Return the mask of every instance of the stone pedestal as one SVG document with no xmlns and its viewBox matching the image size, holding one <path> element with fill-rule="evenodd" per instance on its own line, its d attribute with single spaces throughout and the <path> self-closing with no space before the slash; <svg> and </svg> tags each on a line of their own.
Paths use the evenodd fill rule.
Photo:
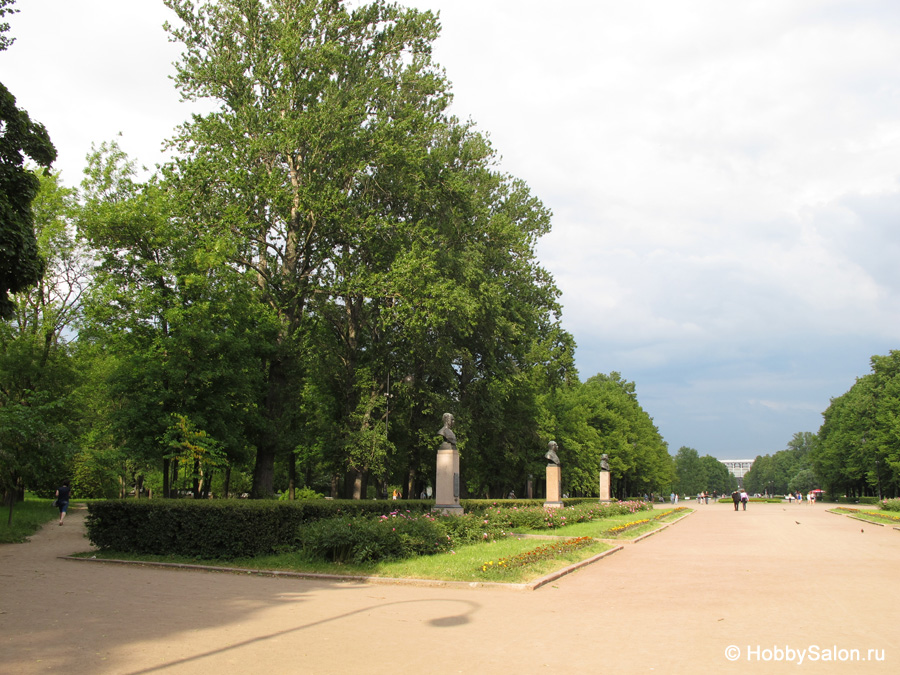
<svg viewBox="0 0 900 675">
<path fill-rule="evenodd" d="M 610 471 L 600 471 L 600 483 L 599 487 L 600 491 L 600 502 L 608 502 L 612 501 L 611 497 L 610 482 Z"/>
<path fill-rule="evenodd" d="M 459 459 L 459 452 L 448 443 L 443 443 L 439 448 L 437 454 L 437 465 L 435 489 L 435 505 L 432 510 L 451 515 L 460 515 L 464 512 L 459 502 L 460 490 Z"/>
<path fill-rule="evenodd" d="M 546 500 L 544 504 L 544 508 L 559 508 L 563 506 L 561 499 L 561 469 L 558 465 L 550 464 L 546 468 Z"/>
</svg>

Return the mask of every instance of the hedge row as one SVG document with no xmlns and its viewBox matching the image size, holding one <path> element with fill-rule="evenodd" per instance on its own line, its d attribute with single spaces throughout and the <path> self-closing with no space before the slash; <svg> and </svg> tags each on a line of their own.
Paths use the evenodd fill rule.
<svg viewBox="0 0 900 675">
<path fill-rule="evenodd" d="M 365 561 L 444 550 L 449 543 L 489 540 L 502 536 L 511 528 L 548 529 L 652 507 L 639 502 L 616 504 L 589 503 L 563 509 L 545 510 L 540 500 L 463 500 L 465 516 L 434 518 L 429 513 L 434 501 L 412 500 L 373 501 L 333 500 L 268 501 L 113 500 L 88 503 L 87 534 L 97 548 L 138 554 L 177 555 L 207 559 L 229 559 L 300 550 L 327 559 Z M 370 524 L 388 520 L 395 524 L 390 528 Z"/>
<path fill-rule="evenodd" d="M 430 504 L 416 501 L 402 502 L 372 502 L 344 500 L 255 501 L 233 500 L 148 500 L 111 500 L 88 503 L 87 529 L 90 540 L 97 548 L 144 554 L 173 554 L 206 558 L 232 558 L 266 554 L 294 546 L 297 528 L 306 523 L 341 516 L 382 515 L 399 506 L 412 513 L 430 510 Z"/>
</svg>

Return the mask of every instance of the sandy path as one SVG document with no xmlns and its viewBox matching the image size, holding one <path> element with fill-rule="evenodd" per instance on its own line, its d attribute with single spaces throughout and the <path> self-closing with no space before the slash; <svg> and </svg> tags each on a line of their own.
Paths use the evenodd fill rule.
<svg viewBox="0 0 900 675">
<path fill-rule="evenodd" d="M 694 673 L 711 670 L 726 673 L 886 673 L 900 670 L 900 532 L 825 513 L 825 505 L 751 505 L 746 512 L 735 513 L 730 505 L 710 504 L 662 533 L 534 592 L 332 583 L 74 562 L 55 557 L 88 548 L 81 525 L 84 511 L 71 513 L 64 527 L 49 525 L 26 544 L 0 546 L 0 672 L 19 674 L 62 672 L 71 674 L 204 673 Z M 817 645 L 819 660 L 797 663 L 800 651 Z M 725 659 L 729 644 L 741 650 L 736 662 Z"/>
</svg>

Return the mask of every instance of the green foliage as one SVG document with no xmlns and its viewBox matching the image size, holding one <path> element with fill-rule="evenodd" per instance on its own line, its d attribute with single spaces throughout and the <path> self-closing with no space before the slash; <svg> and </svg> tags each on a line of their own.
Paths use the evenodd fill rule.
<svg viewBox="0 0 900 675">
<path fill-rule="evenodd" d="M 308 487 L 295 489 L 294 496 L 294 500 L 311 500 L 324 498 L 323 495 Z M 289 500 L 290 496 L 289 492 L 285 491 L 279 497 L 280 500 Z"/>
<path fill-rule="evenodd" d="M 341 517 L 322 520 L 302 526 L 298 529 L 297 540 L 303 552 L 310 556 L 333 562 L 370 563 L 445 552 L 450 549 L 451 539 L 441 521 L 429 515 L 412 516 L 393 514 L 379 518 L 365 517 Z"/>
<path fill-rule="evenodd" d="M 744 478 L 744 487 L 752 493 L 784 494 L 790 490 L 794 491 L 799 490 L 805 492 L 811 489 L 820 487 L 819 478 L 812 462 L 813 452 L 817 446 L 818 438 L 815 434 L 808 432 L 799 432 L 794 434 L 786 449 L 772 455 L 758 456 Z"/>
<path fill-rule="evenodd" d="M 229 558 L 263 554 L 293 546 L 295 533 L 300 524 L 328 518 L 389 515 L 393 512 L 410 515 L 428 510 L 431 505 L 423 502 L 335 500 L 256 501 L 236 500 L 190 500 L 132 499 L 90 502 L 87 524 L 89 538 L 99 548 L 130 552 L 163 555 L 169 553 L 207 558 Z"/>
<path fill-rule="evenodd" d="M 818 435 L 819 443 L 811 454 L 812 467 L 821 479 L 828 494 L 833 495 L 846 494 L 850 497 L 893 496 L 900 494 L 900 351 L 892 351 L 886 356 L 872 356 L 871 361 L 872 372 L 862 377 L 844 394 L 832 399 L 830 406 L 823 414 L 824 420 Z"/>
<path fill-rule="evenodd" d="M 891 499 L 882 500 L 879 504 L 881 509 L 888 511 L 896 511 L 900 512 L 900 498 L 895 498 Z"/>
<path fill-rule="evenodd" d="M 40 185 L 38 178 L 24 166 L 26 156 L 41 167 L 49 167 L 56 157 L 56 151 L 43 125 L 31 120 L 27 113 L 17 107 L 15 98 L 4 85 L 0 82 L 0 318 L 6 319 L 12 316 L 16 305 L 9 298 L 10 293 L 18 293 L 38 283 L 44 273 L 44 264 L 40 256 L 34 231 L 34 218 L 31 205 L 37 195 Z"/>
<path fill-rule="evenodd" d="M 671 485 L 674 475 L 674 466 L 666 445 L 650 417 L 639 405 L 634 383 L 624 381 L 619 373 L 614 372 L 609 375 L 596 375 L 585 382 L 569 381 L 566 386 L 557 388 L 543 398 L 541 430 L 545 445 L 535 448 L 534 473 L 540 475 L 546 463 L 542 458 L 548 440 L 555 440 L 559 446 L 559 454 L 565 468 L 563 491 L 593 495 L 599 495 L 599 476 L 602 454 L 608 454 L 613 492 L 620 498 L 665 490 Z"/>
<path fill-rule="evenodd" d="M 724 494 L 732 491 L 737 488 L 737 481 L 724 464 L 715 458 L 709 455 L 700 456 L 695 449 L 683 446 L 678 452 L 674 460 L 676 476 L 674 491 L 679 494 L 691 496 L 704 492 Z"/>
<path fill-rule="evenodd" d="M 158 554 L 174 554 L 213 559 L 259 555 L 276 551 L 292 545 L 297 526 L 322 515 L 317 508 L 304 508 L 310 502 L 251 502 L 228 500 L 119 500 L 88 503 L 87 529 L 90 540 L 97 548 L 137 553 Z"/>
<path fill-rule="evenodd" d="M 26 500 L 16 506 L 14 516 L 10 523 L 4 518 L 0 524 L 0 544 L 19 543 L 25 541 L 45 524 L 58 518 L 59 512 L 53 504 L 53 500 L 45 499 L 29 499 L 26 494 Z"/>
<path fill-rule="evenodd" d="M 38 253 L 45 273 L 36 287 L 24 289 L 12 296 L 9 320 L 0 322 L 0 488 L 8 495 L 22 487 L 51 493 L 62 479 L 69 477 L 69 461 L 75 452 L 81 417 L 77 391 L 81 378 L 71 346 L 66 343 L 65 333 L 77 325 L 79 296 L 84 282 L 84 264 L 70 231 L 71 191 L 60 186 L 55 175 L 31 175 L 38 189 L 30 206 Z"/>
<path fill-rule="evenodd" d="M 483 512 L 452 516 L 436 516 L 428 512 L 433 503 L 397 500 L 376 502 L 352 500 L 253 501 L 231 500 L 144 500 L 91 501 L 87 520 L 88 536 L 97 548 L 131 553 L 163 555 L 169 554 L 209 559 L 234 559 L 302 548 L 309 555 L 337 562 L 367 562 L 440 552 L 458 544 L 495 540 L 503 537 L 512 529 L 553 529 L 576 523 L 652 509 L 652 505 L 636 502 L 613 504 L 583 504 L 562 509 L 488 507 Z"/>
</svg>

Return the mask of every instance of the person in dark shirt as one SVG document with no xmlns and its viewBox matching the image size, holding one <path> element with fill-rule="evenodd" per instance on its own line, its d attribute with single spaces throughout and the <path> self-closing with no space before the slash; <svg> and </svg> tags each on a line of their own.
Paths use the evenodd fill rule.
<svg viewBox="0 0 900 675">
<path fill-rule="evenodd" d="M 62 485 L 57 489 L 55 494 L 57 499 L 56 503 L 59 509 L 60 517 L 58 525 L 62 526 L 67 512 L 71 491 L 68 481 L 64 481 Z"/>
</svg>

